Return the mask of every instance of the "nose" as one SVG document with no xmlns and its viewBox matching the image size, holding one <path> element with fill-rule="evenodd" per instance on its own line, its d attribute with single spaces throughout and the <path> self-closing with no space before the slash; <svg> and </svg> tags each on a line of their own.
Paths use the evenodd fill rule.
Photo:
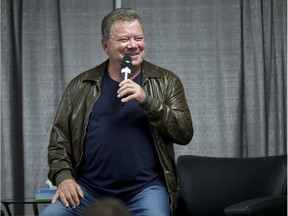
<svg viewBox="0 0 288 216">
<path fill-rule="evenodd" d="M 128 48 L 133 48 L 137 47 L 137 43 L 132 37 L 129 41 L 128 46 Z"/>
</svg>

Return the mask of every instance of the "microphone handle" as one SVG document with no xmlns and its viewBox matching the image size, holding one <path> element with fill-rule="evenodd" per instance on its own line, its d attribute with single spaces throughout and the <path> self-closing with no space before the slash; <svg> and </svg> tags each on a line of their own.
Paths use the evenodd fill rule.
<svg viewBox="0 0 288 216">
<path fill-rule="evenodd" d="M 128 67 L 124 67 L 126 68 L 122 68 L 121 71 L 121 79 L 122 81 L 128 79 L 130 75 L 131 71 Z"/>
<path fill-rule="evenodd" d="M 121 81 L 128 79 L 130 75 L 131 71 L 132 70 L 128 67 L 124 67 L 126 68 L 122 68 L 121 71 Z M 125 103 L 121 102 L 121 106 L 124 106 Z"/>
</svg>

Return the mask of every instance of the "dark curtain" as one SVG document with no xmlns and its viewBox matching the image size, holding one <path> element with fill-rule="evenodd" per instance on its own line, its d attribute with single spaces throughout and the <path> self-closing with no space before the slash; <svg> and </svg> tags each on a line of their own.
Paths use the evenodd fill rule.
<svg viewBox="0 0 288 216">
<path fill-rule="evenodd" d="M 102 19 L 114 6 L 113 1 L 75 0 L 1 0 L 1 7 L 1 117 L 1 199 L 12 198 L 18 199 L 33 198 L 37 189 L 47 187 L 46 183 L 48 170 L 47 159 L 47 150 L 49 139 L 49 135 L 55 113 L 64 89 L 69 81 L 79 73 L 93 67 L 107 58 L 101 47 L 101 32 L 100 27 Z M 32 207 L 28 206 L 14 205 L 15 215 L 32 215 Z"/>
<path fill-rule="evenodd" d="M 251 157 L 287 154 L 287 103 L 286 99 L 287 77 L 287 0 L 281 0 L 166 0 L 150 1 L 122 0 L 122 7 L 130 7 L 138 11 L 143 20 L 147 51 L 146 59 L 160 66 L 170 69 L 181 78 L 186 92 L 186 97 L 191 110 L 195 132 L 195 136 L 189 145 L 182 147 L 175 145 L 176 156 L 186 154 L 233 157 Z M 69 81 L 80 72 L 95 66 L 105 60 L 106 56 L 101 47 L 101 37 L 100 24 L 103 16 L 113 9 L 114 5 L 113 1 L 75 0 L 1 0 L 1 7 L 1 199 L 10 198 L 33 198 L 36 190 L 45 187 L 48 169 L 47 160 L 47 149 L 50 131 L 56 110 L 64 89 Z M 20 207 L 14 209 L 16 215 L 32 215 L 31 209 Z"/>
</svg>

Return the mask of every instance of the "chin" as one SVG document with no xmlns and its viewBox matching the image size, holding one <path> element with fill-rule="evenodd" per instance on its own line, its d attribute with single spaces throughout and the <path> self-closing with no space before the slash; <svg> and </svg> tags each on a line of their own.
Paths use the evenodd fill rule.
<svg viewBox="0 0 288 216">
<path fill-rule="evenodd" d="M 138 55 L 136 56 L 131 56 L 132 60 L 132 64 L 134 65 L 135 63 L 135 65 L 139 65 L 143 62 L 144 58 L 142 56 Z"/>
</svg>

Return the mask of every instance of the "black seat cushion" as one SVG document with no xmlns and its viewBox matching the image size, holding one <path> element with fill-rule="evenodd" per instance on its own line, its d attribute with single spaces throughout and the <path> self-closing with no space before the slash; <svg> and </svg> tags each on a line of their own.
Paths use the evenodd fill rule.
<svg viewBox="0 0 288 216">
<path fill-rule="evenodd" d="M 287 179 L 287 155 L 253 158 L 227 158 L 207 157 L 188 155 L 183 156 L 178 156 L 177 165 L 180 187 L 180 199 L 184 207 L 193 215 L 220 215 L 224 215 L 224 208 L 233 204 L 250 199 L 271 196 L 276 196 L 286 194 L 287 187 L 286 183 Z"/>
</svg>

